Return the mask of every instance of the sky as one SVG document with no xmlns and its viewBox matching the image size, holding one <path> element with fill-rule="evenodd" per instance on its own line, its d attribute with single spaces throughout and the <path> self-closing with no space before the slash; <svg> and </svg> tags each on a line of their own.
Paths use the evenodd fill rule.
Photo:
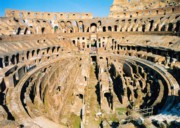
<svg viewBox="0 0 180 128">
<path fill-rule="evenodd" d="M 92 13 L 94 17 L 107 17 L 109 13 L 110 6 L 112 5 L 113 1 L 114 0 L 0 0 L 0 17 L 3 17 L 5 14 L 5 9 L 24 10 L 30 11 L 49 12 L 90 12 Z"/>
</svg>

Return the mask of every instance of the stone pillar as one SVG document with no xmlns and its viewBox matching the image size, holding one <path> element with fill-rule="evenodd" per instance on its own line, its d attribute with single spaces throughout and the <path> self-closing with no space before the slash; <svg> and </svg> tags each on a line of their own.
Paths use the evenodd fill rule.
<svg viewBox="0 0 180 128">
<path fill-rule="evenodd" d="M 170 62 L 170 57 L 168 55 L 166 58 L 166 68 Z"/>
<path fill-rule="evenodd" d="M 99 48 L 99 43 L 100 42 L 96 41 L 97 48 Z"/>
<path fill-rule="evenodd" d="M 2 68 L 6 67 L 5 66 L 5 60 L 6 59 L 2 58 L 2 65 L 3 67 Z"/>
<path fill-rule="evenodd" d="M 10 59 L 10 55 L 8 59 L 8 64 L 11 65 L 13 63 L 11 62 L 12 56 Z"/>
<path fill-rule="evenodd" d="M 167 32 L 169 27 L 167 24 L 165 27 L 165 31 Z"/>
<path fill-rule="evenodd" d="M 114 32 L 114 26 L 111 26 L 111 31 Z"/>
<path fill-rule="evenodd" d="M 150 23 L 147 23 L 145 28 L 145 32 L 148 32 L 150 28 Z"/>
<path fill-rule="evenodd" d="M 176 23 L 174 23 L 173 26 L 172 31 L 175 31 L 176 25 Z"/>
</svg>

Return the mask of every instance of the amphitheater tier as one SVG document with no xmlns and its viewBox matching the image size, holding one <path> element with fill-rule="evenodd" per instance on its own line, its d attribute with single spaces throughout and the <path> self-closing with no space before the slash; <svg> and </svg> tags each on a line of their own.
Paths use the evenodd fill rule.
<svg viewBox="0 0 180 128">
<path fill-rule="evenodd" d="M 98 128 L 143 128 L 158 128 L 171 127 L 176 128 L 180 127 L 180 92 L 179 88 L 180 82 L 180 8 L 178 0 L 163 1 L 157 0 L 150 1 L 144 0 L 138 0 L 139 6 L 135 0 L 114 0 L 113 4 L 110 9 L 109 17 L 102 18 L 98 17 L 94 18 L 91 13 L 79 13 L 37 12 L 6 9 L 5 17 L 0 17 L 0 127 L 5 128 L 14 127 L 37 128 Z"/>
</svg>

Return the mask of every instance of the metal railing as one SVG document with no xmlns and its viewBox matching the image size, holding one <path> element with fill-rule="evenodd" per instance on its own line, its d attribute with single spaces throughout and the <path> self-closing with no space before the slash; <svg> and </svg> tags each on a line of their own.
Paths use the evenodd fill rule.
<svg viewBox="0 0 180 128">
<path fill-rule="evenodd" d="M 154 108 L 152 107 L 145 108 L 141 109 L 134 107 L 133 110 L 137 112 L 142 114 L 144 116 L 149 116 L 153 115 L 153 112 Z"/>
</svg>

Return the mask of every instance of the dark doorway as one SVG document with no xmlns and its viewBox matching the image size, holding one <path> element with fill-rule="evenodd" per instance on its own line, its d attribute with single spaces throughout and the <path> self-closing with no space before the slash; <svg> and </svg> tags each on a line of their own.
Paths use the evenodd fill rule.
<svg viewBox="0 0 180 128">
<path fill-rule="evenodd" d="M 95 56 L 91 56 L 92 61 L 95 62 L 97 61 L 97 57 Z"/>
</svg>

